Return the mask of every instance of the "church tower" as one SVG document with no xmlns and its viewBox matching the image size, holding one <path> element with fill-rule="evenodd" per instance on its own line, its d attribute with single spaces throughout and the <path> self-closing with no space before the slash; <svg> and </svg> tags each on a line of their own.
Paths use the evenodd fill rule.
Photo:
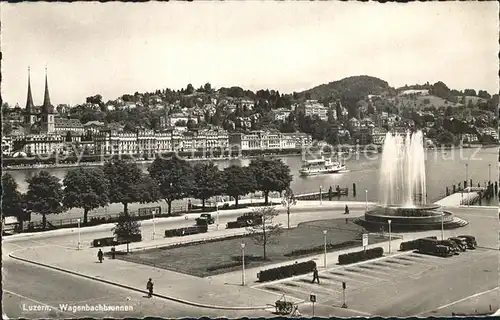
<svg viewBox="0 0 500 320">
<path fill-rule="evenodd" d="M 43 133 L 51 134 L 55 132 L 55 114 L 53 105 L 51 104 L 48 85 L 47 69 L 46 67 L 45 80 L 45 88 L 44 99 L 43 104 L 41 108 L 41 125 Z"/>
<path fill-rule="evenodd" d="M 28 67 L 28 85 L 27 100 L 24 113 L 24 123 L 28 128 L 32 126 L 37 120 L 36 112 L 32 96 L 30 80 L 30 67 Z"/>
</svg>

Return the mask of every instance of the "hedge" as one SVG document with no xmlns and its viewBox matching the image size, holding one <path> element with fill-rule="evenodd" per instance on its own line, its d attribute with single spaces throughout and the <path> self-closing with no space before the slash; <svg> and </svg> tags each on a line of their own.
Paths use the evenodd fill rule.
<svg viewBox="0 0 500 320">
<path fill-rule="evenodd" d="M 292 257 L 312 254 L 325 252 L 324 251 L 324 245 L 322 245 L 311 248 L 294 250 L 284 255 L 284 256 L 288 257 Z M 327 244 L 327 251 L 331 251 L 353 246 L 359 244 L 359 241 L 351 240 L 343 242 L 334 244 Z"/>
<path fill-rule="evenodd" d="M 383 256 L 383 248 L 381 247 L 375 247 L 377 248 L 368 249 L 365 251 L 350 252 L 350 253 L 339 255 L 338 260 L 340 265 L 344 265 L 372 259 L 378 258 Z"/>
<path fill-rule="evenodd" d="M 220 265 L 212 266 L 206 268 L 206 270 L 210 272 L 218 270 L 223 269 L 233 268 L 238 266 L 242 266 L 242 261 L 235 261 L 237 262 L 233 262 Z"/>
<path fill-rule="evenodd" d="M 260 271 L 257 275 L 259 282 L 263 282 L 276 280 L 281 279 L 312 272 L 316 266 L 316 262 L 311 260 L 306 262 L 296 263 L 290 265 L 286 265 L 279 267 Z"/>
<path fill-rule="evenodd" d="M 231 221 L 227 223 L 226 228 L 229 229 L 240 228 L 245 226 L 242 222 L 238 221 Z"/>
<path fill-rule="evenodd" d="M 421 238 L 409 241 L 403 242 L 400 245 L 400 251 L 404 251 L 415 250 L 419 249 L 420 240 L 423 239 L 432 239 L 437 240 L 437 237 L 435 236 L 428 236 L 430 237 Z"/>
</svg>

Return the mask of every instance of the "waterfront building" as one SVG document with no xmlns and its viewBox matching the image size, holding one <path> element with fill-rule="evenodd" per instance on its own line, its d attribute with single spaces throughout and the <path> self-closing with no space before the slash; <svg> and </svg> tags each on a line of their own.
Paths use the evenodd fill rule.
<svg viewBox="0 0 500 320">
<path fill-rule="evenodd" d="M 312 142 L 312 137 L 304 133 L 285 133 L 273 132 L 258 130 L 260 131 L 252 131 L 248 133 L 231 133 L 229 136 L 229 142 L 231 146 L 235 146 L 239 148 L 239 150 L 269 150 L 292 149 L 301 148 L 310 145 Z"/>
<path fill-rule="evenodd" d="M 13 150 L 13 144 L 12 137 L 8 136 L 2 136 L 2 155 L 6 156 L 10 156 L 12 154 Z"/>
<path fill-rule="evenodd" d="M 54 154 L 60 152 L 64 149 L 65 145 L 65 141 L 64 137 L 58 134 L 29 134 L 27 135 L 13 136 L 13 145 L 16 150 L 12 151 L 20 151 L 24 152 L 29 155 L 47 155 Z"/>
<path fill-rule="evenodd" d="M 56 117 L 55 119 L 54 128 L 54 133 L 60 134 L 63 135 L 67 133 L 68 132 L 70 132 L 82 135 L 85 131 L 85 128 L 80 121 L 81 120 L 75 119 L 68 119 Z"/>
</svg>

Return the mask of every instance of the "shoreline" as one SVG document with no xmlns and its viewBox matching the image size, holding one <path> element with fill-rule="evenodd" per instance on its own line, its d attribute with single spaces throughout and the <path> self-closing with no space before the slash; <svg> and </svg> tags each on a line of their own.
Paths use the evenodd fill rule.
<svg viewBox="0 0 500 320">
<path fill-rule="evenodd" d="M 3 171 L 37 170 L 40 169 L 68 168 L 87 167 L 99 167 L 104 165 L 103 160 L 98 162 L 83 162 L 67 163 L 51 164 L 17 165 L 10 165 L 2 166 Z M 197 156 L 189 157 L 182 157 L 187 161 L 226 161 L 248 159 L 252 159 L 261 156 L 298 156 L 303 155 L 303 150 L 299 150 L 295 152 L 292 151 L 284 153 L 273 153 L 273 152 L 249 155 L 214 157 L 195 157 Z M 487 149 L 500 147 L 497 145 L 467 145 L 469 146 L 453 147 L 425 148 L 426 151 L 446 150 L 463 149 L 468 149 L 481 147 Z M 346 154 L 358 154 L 367 146 L 343 146 L 349 149 L 345 151 L 343 150 L 339 153 Z M 150 160 L 139 160 L 135 161 L 138 165 L 151 164 L 155 159 Z M 331 152 L 324 151 L 325 156 L 340 152 Z M 377 150 L 363 150 L 366 151 L 370 151 L 370 153 L 382 153 Z M 128 156 L 127 154 L 119 155 L 120 156 Z M 320 151 L 314 149 L 310 151 Z"/>
</svg>

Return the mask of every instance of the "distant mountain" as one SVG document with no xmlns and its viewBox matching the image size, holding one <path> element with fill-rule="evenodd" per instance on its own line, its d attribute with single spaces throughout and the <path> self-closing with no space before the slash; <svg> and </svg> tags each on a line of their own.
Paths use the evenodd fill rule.
<svg viewBox="0 0 500 320">
<path fill-rule="evenodd" d="M 387 92 L 393 92 L 396 90 L 389 86 L 387 82 L 378 78 L 365 75 L 353 76 L 325 84 L 320 85 L 302 92 L 300 93 L 312 99 L 320 100 L 333 97 L 338 98 L 345 97 L 349 97 L 361 99 L 371 94 L 381 94 Z"/>
</svg>

